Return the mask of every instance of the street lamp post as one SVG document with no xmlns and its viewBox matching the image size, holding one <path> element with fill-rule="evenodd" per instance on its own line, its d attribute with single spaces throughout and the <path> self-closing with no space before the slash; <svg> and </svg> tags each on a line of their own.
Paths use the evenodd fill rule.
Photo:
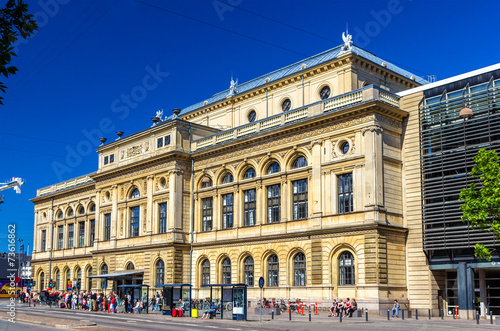
<svg viewBox="0 0 500 331">
<path fill-rule="evenodd" d="M 21 272 L 20 274 L 21 266 L 21 242 L 23 242 L 23 239 L 18 238 L 18 240 L 17 238 L 19 246 L 18 257 L 18 277 L 21 278 Z M 17 290 L 16 291 L 17 293 Z"/>
</svg>

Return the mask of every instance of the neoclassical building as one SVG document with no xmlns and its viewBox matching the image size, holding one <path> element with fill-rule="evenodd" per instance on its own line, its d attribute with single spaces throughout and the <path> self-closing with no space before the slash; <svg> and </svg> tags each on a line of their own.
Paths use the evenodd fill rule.
<svg viewBox="0 0 500 331">
<path fill-rule="evenodd" d="M 428 82 L 362 49 L 347 43 L 239 85 L 233 82 L 230 88 L 165 118 L 160 114 L 153 118 L 154 126 L 99 146 L 99 165 L 94 173 L 39 189 L 35 198 L 35 233 L 32 266 L 38 289 L 47 287 L 48 279 L 54 279 L 57 289 L 64 290 L 70 285 L 83 289 L 114 289 L 118 284 L 141 283 L 150 285 L 192 283 L 194 297 L 206 297 L 205 284 L 247 283 L 249 301 L 259 298 L 258 278 L 265 277 L 264 297 L 326 302 L 334 298 L 356 297 L 361 307 L 377 310 L 387 308 L 394 299 L 417 307 L 429 305 L 417 301 L 412 305 L 408 274 L 408 226 L 405 216 L 404 137 L 409 113 L 400 106 L 398 93 Z M 108 283 L 89 276 L 118 274 Z"/>
</svg>

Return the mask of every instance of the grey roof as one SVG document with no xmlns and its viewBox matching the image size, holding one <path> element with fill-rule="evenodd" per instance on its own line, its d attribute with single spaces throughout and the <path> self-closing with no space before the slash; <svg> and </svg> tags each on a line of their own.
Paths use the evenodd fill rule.
<svg viewBox="0 0 500 331">
<path fill-rule="evenodd" d="M 238 94 L 240 94 L 272 82 L 297 73 L 304 69 L 300 68 L 304 63 L 307 69 L 329 61 L 345 53 L 341 53 L 341 49 L 342 45 L 336 47 L 292 64 L 267 74 L 261 76 L 239 85 L 237 87 Z M 352 52 L 376 64 L 380 65 L 384 62 L 387 64 L 386 68 L 396 73 L 409 79 L 413 76 L 415 76 L 415 82 L 422 84 L 427 84 L 428 81 L 380 58 L 373 54 L 363 49 L 356 46 L 352 46 Z M 214 95 L 206 100 L 208 105 L 218 102 L 225 99 L 229 93 L 229 89 L 227 89 Z M 204 107 L 204 100 L 195 104 L 182 109 L 181 116 Z M 266 84 L 265 80 L 268 76 L 270 81 Z"/>
</svg>

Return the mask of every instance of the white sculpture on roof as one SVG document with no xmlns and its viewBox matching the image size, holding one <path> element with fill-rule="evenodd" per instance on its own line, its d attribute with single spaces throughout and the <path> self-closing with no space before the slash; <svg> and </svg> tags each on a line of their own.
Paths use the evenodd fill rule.
<svg viewBox="0 0 500 331">
<path fill-rule="evenodd" d="M 344 42 L 344 44 L 342 47 L 342 51 L 346 52 L 351 50 L 352 48 L 353 43 L 352 40 L 352 35 L 349 34 L 347 29 L 347 31 L 342 33 L 342 38 Z M 346 34 L 347 32 L 347 36 Z"/>
<path fill-rule="evenodd" d="M 156 113 L 156 117 L 159 118 L 160 121 L 163 121 L 163 109 L 159 110 L 157 110 Z"/>
<path fill-rule="evenodd" d="M 232 96 L 237 94 L 237 92 L 236 88 L 238 84 L 238 78 L 235 82 L 232 77 L 231 79 L 230 86 L 228 96 Z"/>
</svg>

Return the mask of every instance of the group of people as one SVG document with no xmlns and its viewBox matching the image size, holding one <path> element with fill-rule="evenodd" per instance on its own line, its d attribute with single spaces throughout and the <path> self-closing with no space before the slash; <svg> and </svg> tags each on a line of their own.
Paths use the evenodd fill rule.
<svg viewBox="0 0 500 331">
<path fill-rule="evenodd" d="M 350 318 L 352 317 L 352 313 L 357 310 L 357 303 L 355 299 L 354 298 L 350 299 L 348 298 L 344 301 L 341 299 L 338 300 L 338 302 L 335 298 L 332 305 L 329 309 L 330 313 L 329 317 L 337 317 L 341 316 L 346 317 L 346 316 Z"/>
<path fill-rule="evenodd" d="M 61 308 L 72 309 L 77 309 L 93 311 L 104 311 L 112 312 L 116 313 L 117 303 L 117 296 L 112 292 L 105 296 L 103 292 L 99 293 L 90 291 L 86 291 L 74 292 L 68 290 L 60 295 L 60 299 L 64 301 L 65 304 L 61 303 Z"/>
</svg>

